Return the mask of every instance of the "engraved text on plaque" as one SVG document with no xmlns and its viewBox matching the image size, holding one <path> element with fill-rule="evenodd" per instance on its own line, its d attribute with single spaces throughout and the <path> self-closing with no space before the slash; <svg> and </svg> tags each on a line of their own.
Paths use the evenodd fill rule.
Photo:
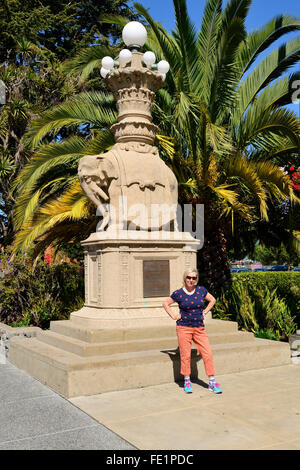
<svg viewBox="0 0 300 470">
<path fill-rule="evenodd" d="M 164 297 L 170 295 L 170 279 L 169 264 L 169 260 L 143 260 L 143 297 Z"/>
</svg>

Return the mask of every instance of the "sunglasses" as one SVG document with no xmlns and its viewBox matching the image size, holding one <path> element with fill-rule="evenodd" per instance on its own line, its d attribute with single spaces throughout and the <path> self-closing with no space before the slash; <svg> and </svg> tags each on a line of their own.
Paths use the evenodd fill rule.
<svg viewBox="0 0 300 470">
<path fill-rule="evenodd" d="M 186 276 L 186 279 L 192 280 L 196 280 L 198 278 L 196 277 L 190 276 Z"/>
</svg>

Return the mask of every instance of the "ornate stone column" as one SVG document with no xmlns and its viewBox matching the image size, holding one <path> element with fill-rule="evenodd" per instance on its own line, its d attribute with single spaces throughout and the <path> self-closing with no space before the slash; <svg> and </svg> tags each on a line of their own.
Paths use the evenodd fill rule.
<svg viewBox="0 0 300 470">
<path fill-rule="evenodd" d="M 123 64 L 121 58 L 116 59 L 119 66 L 108 74 L 106 80 L 108 88 L 114 93 L 118 111 L 118 122 L 111 127 L 116 142 L 111 150 L 101 155 L 85 156 L 79 162 L 78 175 L 83 191 L 94 203 L 102 217 L 97 229 L 88 239 L 82 242 L 85 252 L 85 306 L 79 311 L 72 314 L 71 319 L 81 325 L 98 328 L 156 325 L 171 322 L 162 307 L 162 302 L 172 291 L 181 286 L 183 270 L 196 267 L 196 252 L 199 242 L 188 233 L 179 232 L 177 228 L 176 212 L 178 197 L 177 181 L 173 173 L 160 157 L 154 142 L 158 128 L 152 121 L 152 110 L 156 91 L 164 85 L 164 80 L 162 75 L 143 63 L 143 53 L 133 50 L 129 64 Z"/>
</svg>

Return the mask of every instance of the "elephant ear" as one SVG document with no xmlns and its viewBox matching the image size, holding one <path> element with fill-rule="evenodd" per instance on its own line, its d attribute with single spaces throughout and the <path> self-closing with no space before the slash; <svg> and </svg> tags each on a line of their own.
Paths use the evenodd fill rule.
<svg viewBox="0 0 300 470">
<path fill-rule="evenodd" d="M 118 179 L 119 175 L 117 169 L 107 154 L 105 155 L 101 155 L 97 156 L 97 160 L 99 160 L 99 166 L 101 177 L 103 174 L 105 181 L 109 181 L 113 179 Z"/>
</svg>

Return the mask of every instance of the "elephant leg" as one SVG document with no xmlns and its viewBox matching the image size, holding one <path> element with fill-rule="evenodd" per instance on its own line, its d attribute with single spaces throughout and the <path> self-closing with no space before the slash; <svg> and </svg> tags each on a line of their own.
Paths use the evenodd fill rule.
<svg viewBox="0 0 300 470">
<path fill-rule="evenodd" d="M 99 221 L 96 227 L 96 231 L 98 232 L 100 231 L 104 231 L 105 229 L 109 224 L 110 219 L 110 215 L 109 211 L 108 204 L 104 204 L 102 205 L 97 207 L 96 215 L 103 217 L 101 218 L 103 219 Z"/>
</svg>

